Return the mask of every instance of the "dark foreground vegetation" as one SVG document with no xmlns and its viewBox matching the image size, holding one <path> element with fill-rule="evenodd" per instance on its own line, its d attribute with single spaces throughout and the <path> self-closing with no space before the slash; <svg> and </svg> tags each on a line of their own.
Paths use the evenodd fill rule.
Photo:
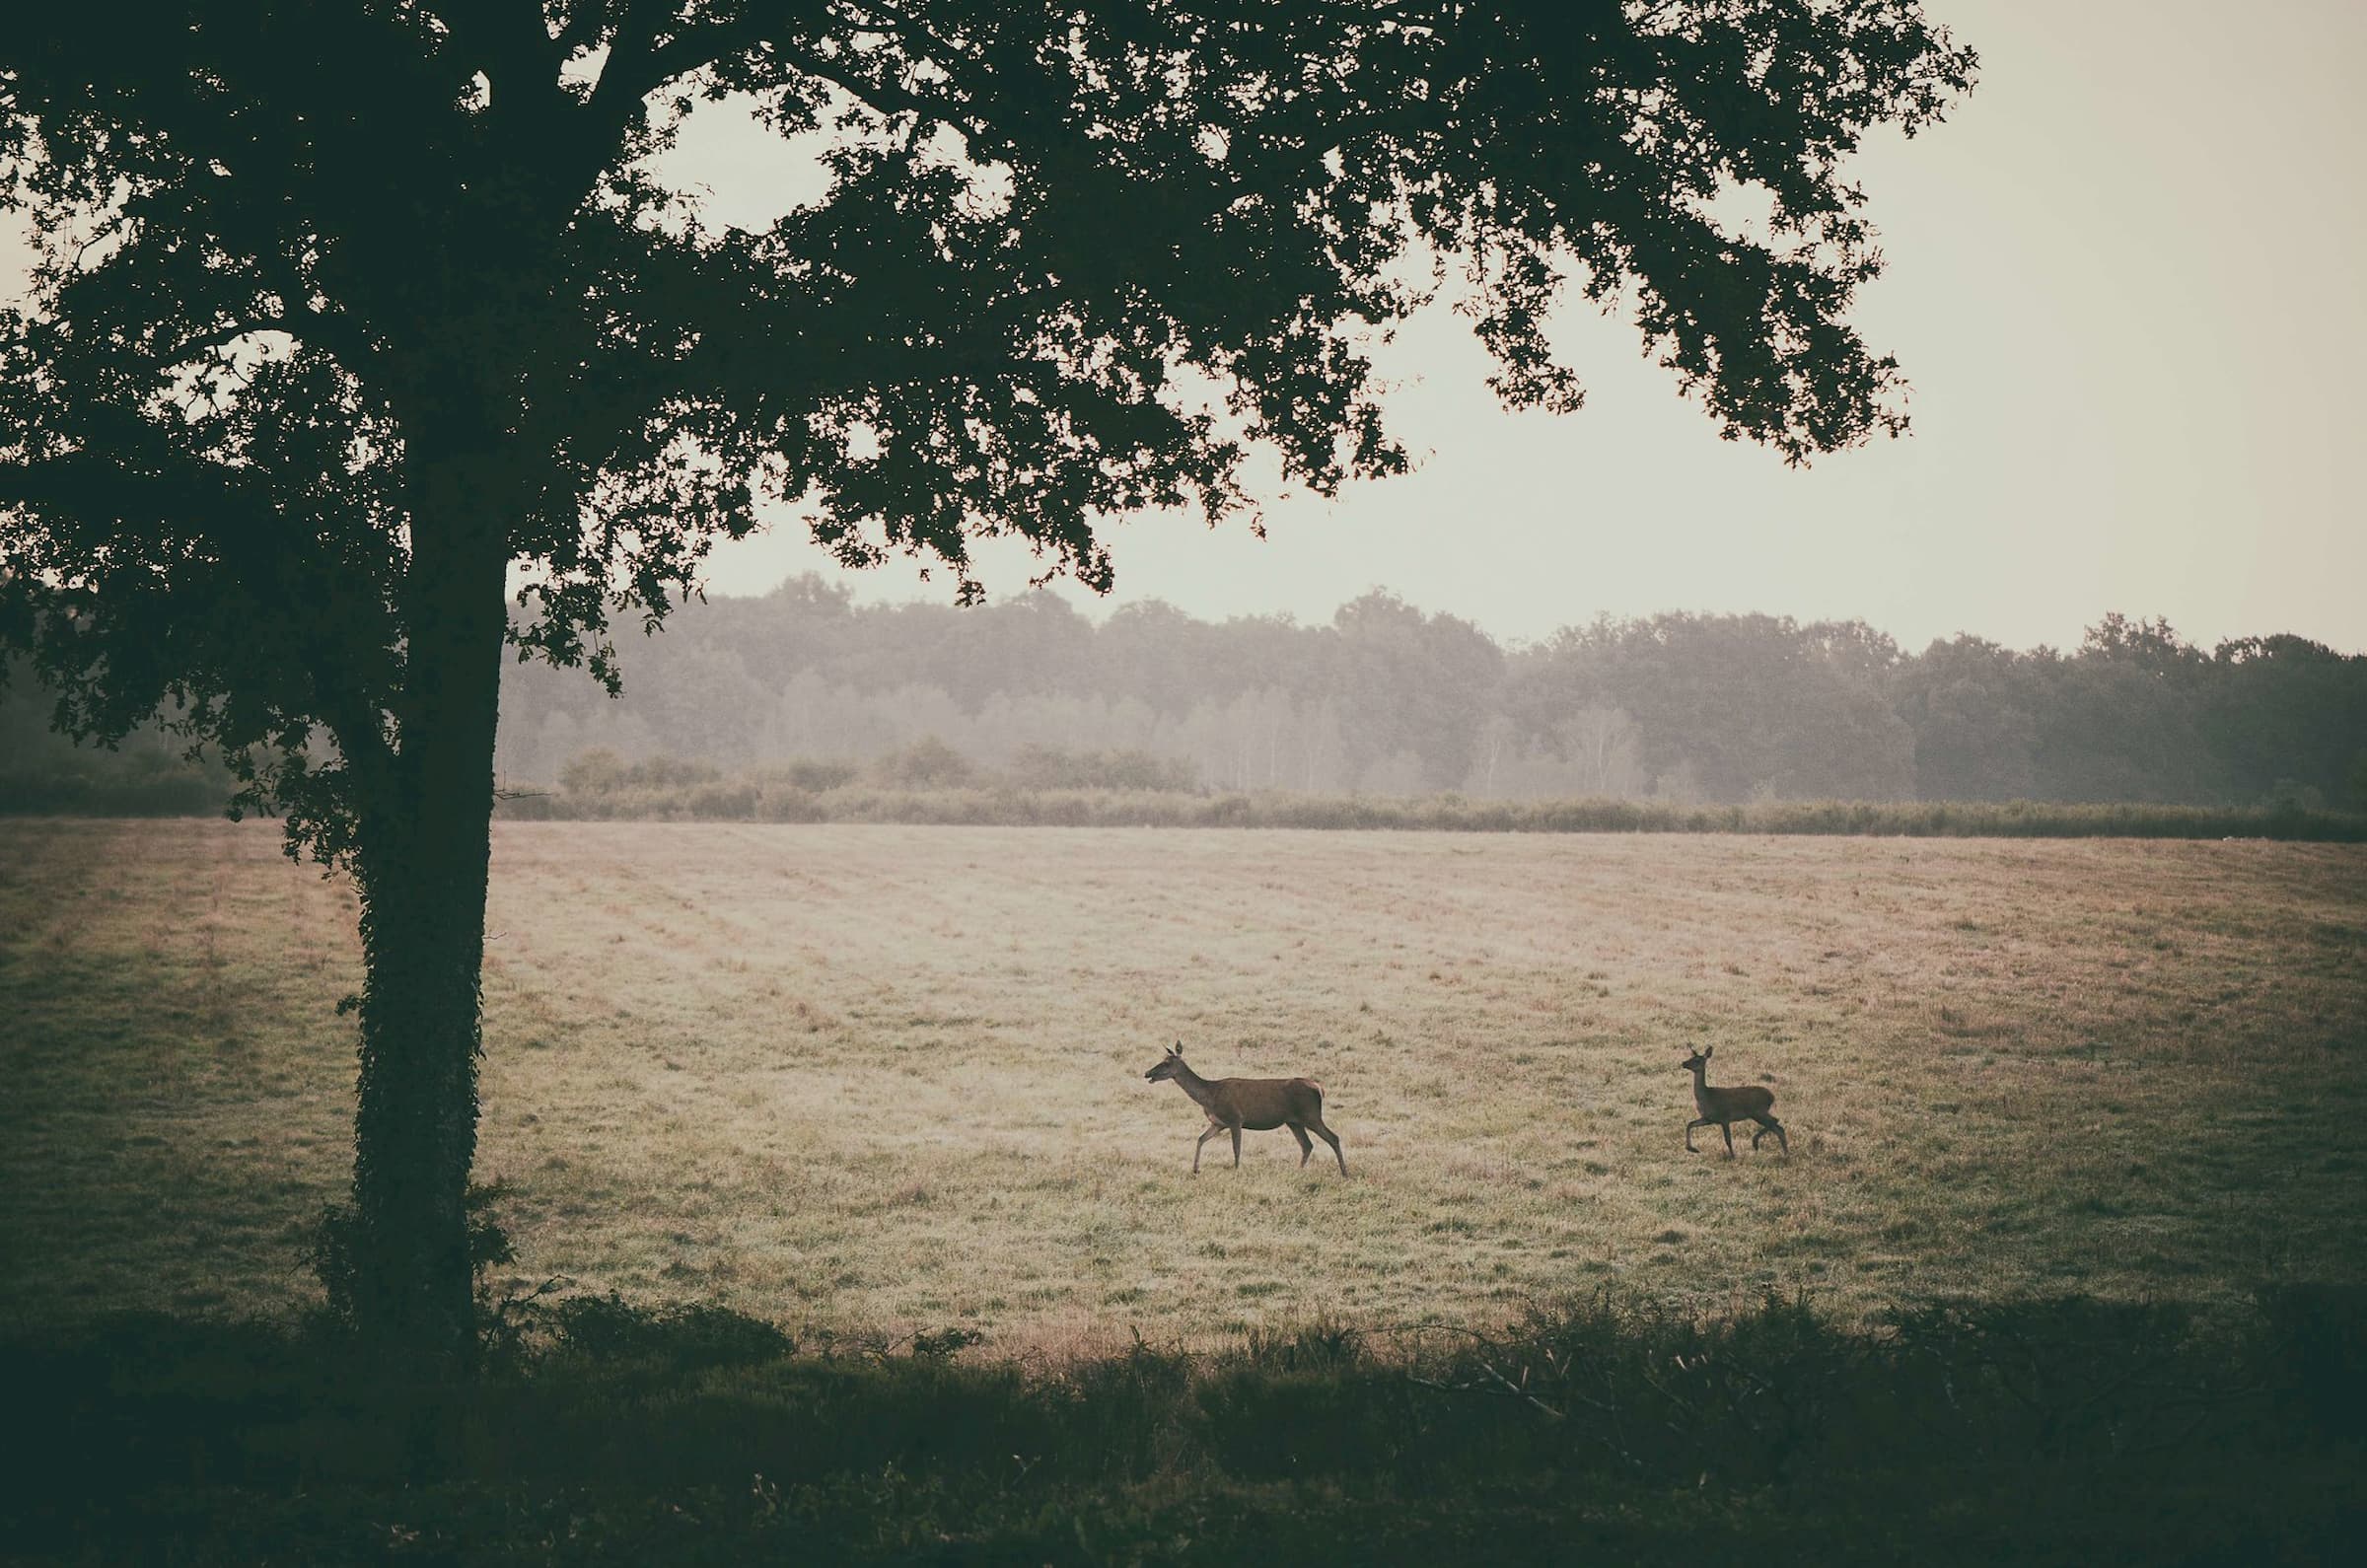
<svg viewBox="0 0 2367 1568">
<path fill-rule="evenodd" d="M 0 1553 L 19 1561 L 681 1562 L 1639 1561 L 2279 1563 L 2342 1561 L 2367 1518 L 2356 1483 L 2367 1436 L 2367 1291 L 2288 1284 L 2229 1316 L 2087 1299 L 1901 1309 L 1870 1330 L 1845 1329 L 1792 1301 L 1708 1320 L 1603 1298 L 1493 1333 L 1313 1326 L 1200 1354 L 1144 1342 L 1109 1358 L 1034 1366 L 976 1359 L 960 1331 L 881 1343 L 795 1343 L 771 1325 L 709 1307 L 647 1311 L 595 1296 L 506 1312 L 478 1377 L 438 1387 L 383 1380 L 329 1327 L 126 1317 L 0 1345 L 19 1457 L 0 1473 Z"/>
</svg>

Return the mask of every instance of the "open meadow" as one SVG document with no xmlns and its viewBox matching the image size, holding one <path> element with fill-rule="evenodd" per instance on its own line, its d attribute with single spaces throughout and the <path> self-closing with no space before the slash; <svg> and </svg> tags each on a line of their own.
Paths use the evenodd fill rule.
<svg viewBox="0 0 2367 1568">
<path fill-rule="evenodd" d="M 523 1283 L 556 1274 L 633 1299 L 715 1301 L 809 1335 L 974 1330 L 991 1356 L 1212 1340 L 1286 1323 L 1488 1323 L 1601 1288 L 1711 1306 L 1802 1291 L 1844 1319 L 1901 1299 L 2061 1295 L 2227 1302 L 2277 1276 L 2357 1282 L 2367 1081 L 2367 848 L 2309 844 L 543 823 L 496 827 L 479 1179 L 496 1185 Z M 9 1318 L 33 1325 L 122 1308 L 270 1310 L 309 1299 L 300 1240 L 348 1179 L 353 1030 L 335 1004 L 360 983 L 349 887 L 283 859 L 273 823 L 0 822 L 1 1256 Z M 1201 1073 L 1317 1077 L 1352 1175 L 1300 1160 L 1287 1132 L 1249 1133 L 1238 1173 L 1220 1139 L 1190 1175 L 1197 1108 L 1142 1075 L 1177 1038 Z M 1713 1082 L 1770 1085 L 1793 1148 L 1686 1154 L 1687 1044 L 1714 1044 Z"/>
</svg>

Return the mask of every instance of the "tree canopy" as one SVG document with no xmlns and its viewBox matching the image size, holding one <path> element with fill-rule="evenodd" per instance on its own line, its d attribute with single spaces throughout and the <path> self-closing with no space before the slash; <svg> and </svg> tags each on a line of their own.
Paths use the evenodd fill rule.
<svg viewBox="0 0 2367 1568">
<path fill-rule="evenodd" d="M 968 538 L 1017 533 L 1089 585 L 1111 578 L 1101 520 L 1142 507 L 1193 504 L 1213 518 L 1251 509 L 1241 465 L 1257 444 L 1316 488 L 1402 466 L 1371 386 L 1370 336 L 1422 301 L 1451 256 L 1510 403 L 1571 407 L 1579 385 L 1549 351 L 1545 314 L 1564 285 L 1606 303 L 1624 290 L 1645 336 L 1725 428 L 1800 458 L 1899 424 L 1895 371 L 1841 318 L 1880 260 L 1841 161 L 1873 123 L 1926 124 L 1967 82 L 1972 61 L 1904 3 L 1134 5 L 238 3 L 181 5 L 173 25 L 126 31 L 101 8 L 58 8 L 0 46 L 0 194 L 29 213 L 42 250 L 32 299 L 0 320 L 0 492 L 22 639 L 30 588 L 72 590 L 71 613 L 40 620 L 43 661 L 85 729 L 113 731 L 172 697 L 233 749 L 329 727 L 349 759 L 399 741 L 418 511 L 434 461 L 517 567 L 526 645 L 609 675 L 608 614 L 663 615 L 715 536 L 747 531 L 764 494 L 806 507 L 819 539 L 848 562 L 908 548 L 946 563 L 969 595 Z M 829 193 L 758 234 L 711 227 L 650 165 L 700 101 L 729 98 L 827 162 Z M 1713 210 L 1736 190 L 1766 204 L 1755 236 Z"/>
</svg>

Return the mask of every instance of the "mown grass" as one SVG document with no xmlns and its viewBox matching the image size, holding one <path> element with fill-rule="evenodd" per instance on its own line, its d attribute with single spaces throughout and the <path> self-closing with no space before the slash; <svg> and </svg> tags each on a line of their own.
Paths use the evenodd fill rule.
<svg viewBox="0 0 2367 1568">
<path fill-rule="evenodd" d="M 2088 840 L 2065 842 L 513 823 L 497 829 L 480 1172 L 517 1243 L 520 1283 L 557 1275 L 645 1302 L 708 1301 L 849 1345 L 958 1328 L 985 1337 L 977 1355 L 1050 1366 L 1132 1343 L 1202 1348 L 1321 1320 L 1371 1331 L 1438 1320 L 1482 1329 L 1599 1287 L 1708 1312 L 1797 1292 L 1847 1325 L 1902 1301 L 2094 1297 L 2231 1305 L 2265 1277 L 2356 1283 L 2367 1008 L 2367 852 L 2353 846 Z M 11 1133 L 0 1145 L 0 1293 L 20 1326 L 72 1323 L 105 1309 L 277 1311 L 313 1299 L 295 1259 L 303 1230 L 346 1182 L 353 1060 L 335 1001 L 358 984 L 349 891 L 284 860 L 268 823 L 24 821 L 0 824 L 0 1048 Z M 1317 1076 L 1354 1176 L 1308 1166 L 1279 1132 L 1188 1175 L 1197 1111 L 1140 1074 L 1178 1036 L 1201 1072 Z M 1685 1045 L 1717 1045 L 1715 1078 L 1771 1084 L 1794 1153 L 1686 1156 Z"/>
</svg>

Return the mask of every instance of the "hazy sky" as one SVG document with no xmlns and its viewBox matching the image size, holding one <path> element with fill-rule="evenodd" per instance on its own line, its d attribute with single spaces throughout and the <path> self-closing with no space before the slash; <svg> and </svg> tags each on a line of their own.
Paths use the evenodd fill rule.
<svg viewBox="0 0 2367 1568">
<path fill-rule="evenodd" d="M 1418 472 L 1324 500 L 1271 488 L 1265 539 L 1173 516 L 1133 519 L 1111 531 L 1120 585 L 1108 605 L 1156 596 L 1204 616 L 1285 611 L 1315 620 L 1373 586 L 1524 640 L 1590 618 L 1677 608 L 1868 619 L 1912 649 L 1961 629 L 2018 646 L 2070 643 L 2107 610 L 2165 615 L 2191 640 L 2285 630 L 2367 651 L 2367 537 L 2357 497 L 2367 366 L 2367 7 L 2354 0 L 1927 0 L 1927 10 L 1982 53 L 1981 84 L 1948 123 L 1911 142 L 1887 136 L 1856 161 L 1890 264 L 1856 314 L 1873 344 L 1899 355 L 1912 384 L 1913 433 L 1793 470 L 1759 448 L 1728 443 L 1642 354 L 1627 325 L 1574 308 L 1558 328 L 1590 391 L 1573 417 L 1501 413 L 1480 385 L 1488 364 L 1455 317 L 1416 320 L 1382 360 L 1396 428 L 1422 460 Z M 757 221 L 815 192 L 814 172 L 731 113 L 701 112 L 668 174 L 710 186 L 719 215 Z M 718 552 L 709 591 L 759 594 L 793 571 L 835 571 L 791 519 L 768 535 Z M 901 562 L 849 579 L 865 600 L 950 594 Z M 981 553 L 990 594 L 1024 593 L 1028 557 Z"/>
<path fill-rule="evenodd" d="M 1204 616 L 1284 610 L 1315 620 L 1374 585 L 1518 639 L 1595 616 L 1680 608 L 1865 618 L 1912 648 L 1964 629 L 2016 646 L 2070 643 L 2107 610 L 2165 615 L 2192 640 L 2284 629 L 2367 650 L 2367 543 L 2356 488 L 2367 400 L 2361 157 L 2367 148 L 2367 7 L 2350 0 L 1929 0 L 1927 10 L 1982 53 L 1981 84 L 1948 123 L 1912 141 L 1889 136 L 1857 162 L 1890 265 L 1856 315 L 1874 344 L 1899 355 L 1912 384 L 1913 433 L 1792 471 L 1761 448 L 1728 443 L 1641 353 L 1627 326 L 1572 311 L 1562 335 L 1589 385 L 1588 407 L 1570 418 L 1501 413 L 1480 385 L 1486 362 L 1453 318 L 1415 322 L 1384 365 L 1406 384 L 1389 404 L 1424 465 L 1413 476 L 1269 504 L 1267 539 L 1176 517 L 1134 520 L 1112 533 L 1120 602 L 1157 596 Z M 824 560 L 793 526 L 717 556 L 712 592 L 756 593 Z M 719 134 L 694 140 L 677 167 L 743 200 L 768 178 L 736 162 L 746 143 Z M 945 593 L 900 564 L 851 579 L 864 599 Z M 997 595 L 1025 591 L 1026 557 L 985 555 L 987 587 Z"/>
</svg>

